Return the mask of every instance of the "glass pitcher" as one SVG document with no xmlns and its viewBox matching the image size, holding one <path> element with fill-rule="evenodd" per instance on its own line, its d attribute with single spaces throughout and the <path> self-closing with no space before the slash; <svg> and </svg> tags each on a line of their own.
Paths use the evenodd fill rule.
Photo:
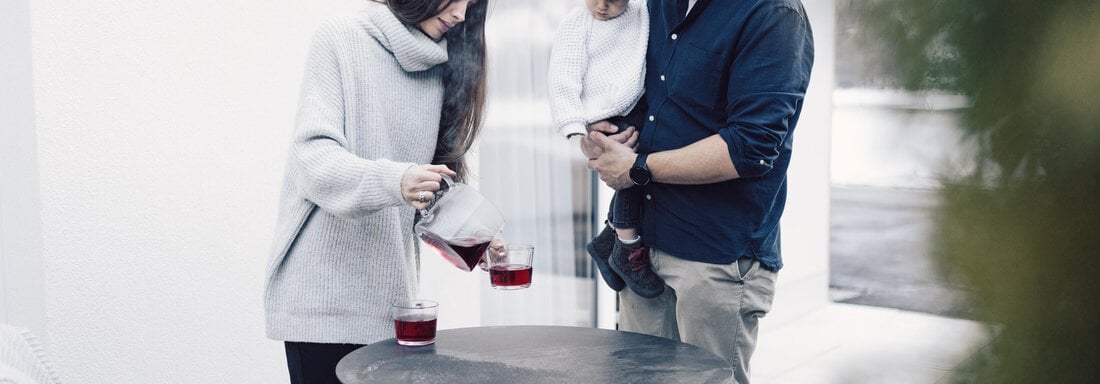
<svg viewBox="0 0 1100 384">
<path fill-rule="evenodd" d="M 465 184 L 456 182 L 450 176 L 442 175 L 440 190 L 435 192 L 435 197 L 426 209 L 421 211 L 421 218 L 414 228 L 414 232 L 427 244 L 457 268 L 467 271 L 472 271 L 482 258 L 494 237 L 498 235 L 504 224 L 504 218 L 499 210 L 475 189 Z"/>
</svg>

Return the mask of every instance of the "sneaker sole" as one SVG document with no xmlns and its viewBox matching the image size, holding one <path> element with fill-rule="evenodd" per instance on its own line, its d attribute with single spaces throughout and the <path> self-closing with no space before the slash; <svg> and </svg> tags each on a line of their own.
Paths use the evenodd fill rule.
<svg viewBox="0 0 1100 384">
<path fill-rule="evenodd" d="M 607 260 L 602 259 L 598 256 L 593 246 L 589 244 L 586 249 L 601 275 L 604 281 L 609 287 L 615 291 L 622 291 L 626 286 L 625 282 L 616 272 L 612 270 L 610 265 Z"/>
<path fill-rule="evenodd" d="M 623 280 L 631 289 L 635 293 L 644 298 L 654 298 L 661 295 L 664 291 L 665 287 L 663 283 L 657 288 L 652 290 L 648 290 L 642 287 L 632 280 L 628 280 L 624 278 Z M 624 276 L 626 275 L 613 261 L 608 263 L 612 270 L 620 276 Z"/>
</svg>

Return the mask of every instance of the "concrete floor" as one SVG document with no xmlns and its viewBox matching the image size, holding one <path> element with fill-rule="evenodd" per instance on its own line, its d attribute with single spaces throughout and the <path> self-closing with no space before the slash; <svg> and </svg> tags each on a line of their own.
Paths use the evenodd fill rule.
<svg viewBox="0 0 1100 384">
<path fill-rule="evenodd" d="M 957 318 L 976 319 L 977 315 L 965 301 L 970 291 L 958 276 L 952 276 L 949 268 L 941 268 L 935 263 L 934 230 L 933 214 L 938 204 L 935 190 L 872 187 L 834 186 L 832 192 L 830 255 L 830 292 L 832 301 L 901 309 Z"/>
<path fill-rule="evenodd" d="M 834 303 L 791 322 L 771 329 L 764 319 L 756 352 L 752 359 L 753 384 L 931 384 L 950 383 L 951 375 L 964 360 L 981 352 L 996 335 L 996 328 L 976 321 L 950 318 L 909 311 L 861 305 Z"/>
<path fill-rule="evenodd" d="M 832 193 L 830 277 L 830 293 L 835 303 L 781 324 L 770 324 L 764 318 L 752 369 L 753 384 L 850 384 L 854 383 L 923 384 L 949 383 L 953 372 L 967 359 L 981 352 L 996 335 L 997 327 L 973 320 L 977 315 L 966 303 L 967 287 L 935 264 L 932 238 L 934 227 L 933 212 L 938 203 L 934 191 L 925 189 L 842 186 L 834 186 Z"/>
</svg>

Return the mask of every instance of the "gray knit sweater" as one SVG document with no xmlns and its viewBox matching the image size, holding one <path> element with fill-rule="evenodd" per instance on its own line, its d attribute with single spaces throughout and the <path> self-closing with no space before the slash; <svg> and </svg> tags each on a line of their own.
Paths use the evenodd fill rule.
<svg viewBox="0 0 1100 384">
<path fill-rule="evenodd" d="M 265 294 L 267 334 L 271 339 L 323 343 L 371 343 L 395 336 L 388 305 L 396 299 L 415 296 L 419 263 L 417 244 L 412 232 L 414 209 L 403 200 L 399 185 L 404 172 L 410 165 L 431 163 L 435 149 L 443 96 L 441 64 L 447 60 L 445 41 L 437 42 L 415 29 L 403 25 L 384 5 L 368 2 L 363 13 L 335 19 L 322 26 L 313 38 L 301 93 L 297 120 L 288 157 L 273 249 L 268 267 Z"/>
</svg>

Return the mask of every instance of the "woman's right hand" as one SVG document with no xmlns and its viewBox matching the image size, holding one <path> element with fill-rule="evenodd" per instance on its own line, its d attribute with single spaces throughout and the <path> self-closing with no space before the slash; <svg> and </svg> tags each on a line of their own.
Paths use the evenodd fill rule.
<svg viewBox="0 0 1100 384">
<path fill-rule="evenodd" d="M 443 173 L 454 178 L 457 174 L 444 165 L 424 165 L 418 164 L 410 167 L 406 170 L 402 177 L 401 184 L 401 192 L 404 200 L 418 210 L 426 209 L 429 204 L 435 197 L 435 192 L 439 190 Z"/>
</svg>

